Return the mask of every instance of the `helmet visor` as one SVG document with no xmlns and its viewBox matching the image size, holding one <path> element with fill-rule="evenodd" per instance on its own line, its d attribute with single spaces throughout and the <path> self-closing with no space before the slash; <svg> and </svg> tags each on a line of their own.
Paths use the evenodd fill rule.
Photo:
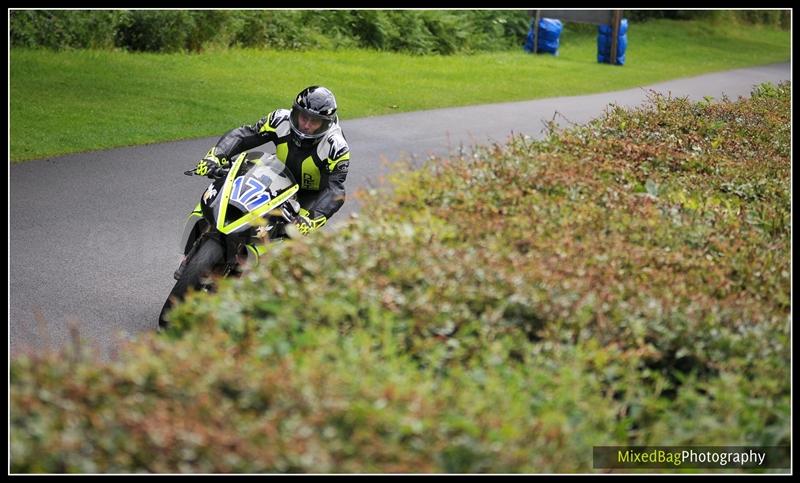
<svg viewBox="0 0 800 483">
<path fill-rule="evenodd" d="M 291 112 L 290 119 L 291 126 L 294 132 L 303 139 L 315 139 L 324 135 L 330 128 L 333 123 L 333 119 L 321 116 L 311 111 L 298 106 L 294 106 Z"/>
</svg>

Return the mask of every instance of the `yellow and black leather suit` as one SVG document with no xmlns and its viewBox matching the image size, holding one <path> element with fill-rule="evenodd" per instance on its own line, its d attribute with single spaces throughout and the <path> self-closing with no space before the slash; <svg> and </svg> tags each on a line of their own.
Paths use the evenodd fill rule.
<svg viewBox="0 0 800 483">
<path fill-rule="evenodd" d="M 299 141 L 293 138 L 289 118 L 291 110 L 279 108 L 252 125 L 245 125 L 230 131 L 221 137 L 209 153 L 220 160 L 231 160 L 240 153 L 270 142 L 274 142 L 277 157 L 284 162 L 299 184 L 298 200 L 307 213 L 314 228 L 320 228 L 343 205 L 345 198 L 344 184 L 349 167 L 350 149 L 338 123 L 334 123 L 324 136 L 314 141 Z"/>
</svg>

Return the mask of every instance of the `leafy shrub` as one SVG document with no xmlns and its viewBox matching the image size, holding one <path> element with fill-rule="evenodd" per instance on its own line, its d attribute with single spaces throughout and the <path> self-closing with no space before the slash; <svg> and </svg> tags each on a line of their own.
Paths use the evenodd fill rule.
<svg viewBox="0 0 800 483">
<path fill-rule="evenodd" d="M 137 11 L 128 12 L 117 33 L 117 46 L 136 51 L 176 52 L 185 50 L 192 51 L 198 51 L 206 44 L 216 38 L 228 18 L 225 13 L 217 11 Z"/>
<path fill-rule="evenodd" d="M 521 46 L 527 31 L 529 19 L 525 11 L 454 11 L 374 10 L 294 11 L 290 10 L 202 11 L 182 10 L 68 11 L 11 11 L 11 41 L 13 46 L 60 48 L 121 48 L 133 51 L 169 52 L 182 51 L 195 52 L 212 45 L 278 49 L 343 48 L 357 47 L 422 54 L 445 54 L 514 48 Z"/>
<path fill-rule="evenodd" d="M 639 22 L 655 19 L 690 20 L 702 20 L 714 22 L 743 22 L 741 23 L 768 25 L 788 29 L 790 24 L 791 12 L 788 8 L 781 10 L 625 10 L 624 15 L 631 20 Z"/>
<path fill-rule="evenodd" d="M 305 38 L 303 12 L 258 10 L 258 11 L 234 12 L 230 13 L 241 21 L 241 28 L 230 24 L 227 33 L 232 36 L 234 44 L 247 47 L 279 49 L 295 49 L 308 47 L 312 45 L 310 38 Z"/>
<path fill-rule="evenodd" d="M 346 48 L 356 47 L 421 54 L 452 54 L 521 48 L 530 26 L 530 16 L 526 10 L 455 10 L 451 11 L 379 10 L 200 10 L 146 10 L 88 11 L 74 10 L 46 11 L 11 10 L 10 15 L 10 44 L 17 47 L 74 48 L 121 48 L 133 51 L 171 52 L 180 51 L 196 52 L 210 46 L 240 46 L 271 49 Z M 790 10 L 625 10 L 625 16 L 635 23 L 655 18 L 678 20 L 705 20 L 711 22 L 761 24 L 789 29 Z M 589 32 L 596 27 L 569 23 L 568 28 L 574 31 Z"/>
<path fill-rule="evenodd" d="M 433 160 L 420 170 L 399 170 L 391 190 L 362 193 L 362 214 L 340 230 L 272 246 L 264 264 L 236 280 L 223 280 L 217 294 L 193 296 L 175 310 L 172 328 L 165 336 L 144 335 L 115 361 L 104 363 L 78 351 L 11 361 L 11 471 L 16 472 L 519 472 L 591 472 L 593 445 L 788 445 L 790 441 L 790 85 L 759 86 L 749 99 L 694 102 L 654 94 L 640 109 L 609 107 L 603 116 L 581 127 L 552 131 L 543 142 L 521 137 L 456 156 Z"/>
<path fill-rule="evenodd" d="M 53 49 L 76 48 L 112 48 L 114 44 L 115 34 L 127 17 L 127 12 L 119 11 L 82 11 L 60 10 L 55 11 L 37 10 L 12 10 L 9 14 L 10 41 L 12 46 L 29 47 L 44 47 Z"/>
</svg>

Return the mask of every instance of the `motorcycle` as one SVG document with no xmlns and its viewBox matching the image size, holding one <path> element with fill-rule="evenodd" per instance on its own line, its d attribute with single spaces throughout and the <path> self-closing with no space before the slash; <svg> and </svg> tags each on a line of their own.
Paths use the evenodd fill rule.
<svg viewBox="0 0 800 483">
<path fill-rule="evenodd" d="M 290 171 L 275 155 L 255 151 L 241 153 L 229 167 L 215 172 L 214 178 L 187 219 L 179 244 L 184 257 L 174 276 L 176 283 L 169 294 L 159 316 L 159 330 L 168 327 L 168 315 L 174 304 L 183 299 L 189 290 L 213 291 L 215 278 L 241 274 L 247 268 L 258 265 L 260 256 L 266 253 L 268 243 L 286 238 L 285 225 L 294 223 L 300 213 L 300 205 L 297 199 L 298 185 Z M 189 176 L 198 175 L 193 169 L 184 173 Z"/>
</svg>

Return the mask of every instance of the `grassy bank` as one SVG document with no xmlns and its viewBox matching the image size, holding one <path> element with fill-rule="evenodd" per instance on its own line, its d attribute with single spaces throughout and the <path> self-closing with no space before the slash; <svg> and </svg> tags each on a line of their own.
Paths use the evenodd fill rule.
<svg viewBox="0 0 800 483">
<path fill-rule="evenodd" d="M 748 100 L 694 103 L 657 96 L 636 110 L 612 109 L 589 125 L 553 133 L 541 143 L 522 138 L 450 159 L 435 159 L 420 170 L 397 173 L 392 193 L 365 193 L 361 216 L 336 232 L 322 232 L 274 247 L 261 269 L 222 284 L 218 294 L 192 297 L 176 311 L 173 326 L 166 336 L 146 335 L 109 364 L 77 351 L 11 361 L 11 472 L 478 472 L 509 473 L 592 472 L 593 445 L 788 445 L 790 441 L 791 86 L 760 86 Z"/>
<path fill-rule="evenodd" d="M 626 65 L 622 67 L 596 64 L 596 34 L 587 31 L 562 33 L 559 56 L 531 56 L 520 49 L 509 52 L 446 56 L 418 56 L 365 50 L 295 51 L 226 50 L 196 54 L 149 54 L 106 51 L 53 51 L 12 49 L 10 66 L 11 96 L 11 161 L 16 162 L 61 154 L 130 145 L 216 135 L 241 124 L 253 122 L 275 107 L 288 106 L 294 95 L 309 84 L 325 84 L 337 94 L 343 119 L 433 108 L 579 94 L 621 89 L 674 78 L 734 68 L 789 60 L 789 32 L 760 26 L 706 24 L 701 22 L 660 20 L 630 25 Z"/>
</svg>

